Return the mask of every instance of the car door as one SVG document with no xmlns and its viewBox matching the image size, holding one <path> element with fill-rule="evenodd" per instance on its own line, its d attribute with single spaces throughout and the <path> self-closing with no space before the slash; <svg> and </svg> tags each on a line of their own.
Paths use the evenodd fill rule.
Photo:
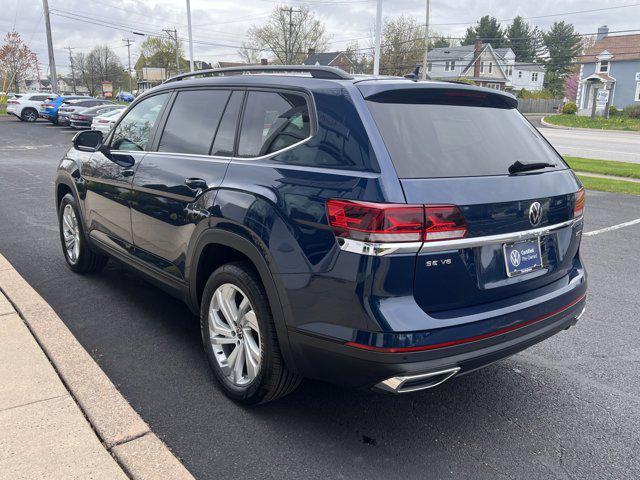
<svg viewBox="0 0 640 480">
<path fill-rule="evenodd" d="M 92 154 L 88 161 L 82 166 L 82 176 L 86 183 L 85 210 L 85 224 L 91 237 L 119 250 L 129 250 L 133 243 L 130 207 L 131 183 L 135 172 L 147 151 L 156 128 L 156 124 L 171 94 L 166 92 L 145 98 L 134 106 L 121 120 L 106 140 L 103 148 Z"/>
<path fill-rule="evenodd" d="M 168 111 L 163 128 L 157 131 L 155 148 L 145 156 L 137 170 L 133 181 L 132 204 L 132 224 L 135 255 L 178 281 L 185 278 L 185 259 L 190 239 L 202 222 L 206 223 L 218 187 L 221 183 L 233 152 L 236 128 L 244 92 L 225 89 L 190 89 L 177 92 Z"/>
</svg>

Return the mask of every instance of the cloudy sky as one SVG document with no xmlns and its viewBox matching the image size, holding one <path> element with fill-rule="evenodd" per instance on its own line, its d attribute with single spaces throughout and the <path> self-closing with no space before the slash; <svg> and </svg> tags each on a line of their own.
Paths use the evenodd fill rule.
<svg viewBox="0 0 640 480">
<path fill-rule="evenodd" d="M 88 52 L 94 45 L 107 44 L 117 52 L 126 66 L 126 50 L 121 39 L 128 37 L 135 41 L 132 50 L 132 64 L 138 56 L 138 47 L 145 37 L 133 33 L 161 34 L 163 29 L 176 27 L 180 37 L 187 38 L 186 0 L 49 0 L 56 64 L 62 72 L 68 71 L 69 63 L 67 47 L 72 47 L 75 52 Z M 370 33 L 375 18 L 376 0 L 307 0 L 303 1 L 243 0 L 191 0 L 195 58 L 209 62 L 238 59 L 237 50 L 250 26 L 264 22 L 271 11 L 278 5 L 306 5 L 325 23 L 331 38 L 330 48 L 339 50 L 352 40 L 358 40 L 362 47 L 368 46 Z M 564 20 L 573 24 L 580 33 L 594 33 L 599 25 L 608 24 L 611 30 L 640 29 L 640 3 L 632 0 L 507 0 L 432 0 L 432 27 L 440 33 L 459 36 L 482 15 L 490 14 L 505 22 L 517 15 L 527 18 L 529 22 L 545 29 L 555 20 Z M 42 65 L 47 62 L 42 0 L 0 0 L 0 33 L 16 28 L 37 54 Z M 383 15 L 388 18 L 405 14 L 424 20 L 425 0 L 383 0 Z"/>
</svg>

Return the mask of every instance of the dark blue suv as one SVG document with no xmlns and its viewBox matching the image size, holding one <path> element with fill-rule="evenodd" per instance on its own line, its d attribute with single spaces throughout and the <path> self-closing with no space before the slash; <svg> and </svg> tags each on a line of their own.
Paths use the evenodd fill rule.
<svg viewBox="0 0 640 480">
<path fill-rule="evenodd" d="M 382 392 L 403 393 L 426 389 L 520 351 L 574 324 L 584 311 L 587 281 L 579 250 L 583 225 L 584 191 L 578 179 L 539 132 L 516 109 L 517 101 L 509 94 L 468 85 L 387 77 L 353 77 L 332 68 L 286 66 L 212 70 L 178 76 L 137 98 L 106 137 L 96 130 L 79 133 L 57 169 L 56 198 L 63 251 L 69 267 L 78 273 L 99 270 L 111 256 L 132 267 L 160 287 L 183 300 L 200 316 L 203 344 L 216 377 L 227 396 L 251 404 L 272 400 L 292 391 L 303 376 Z"/>
</svg>

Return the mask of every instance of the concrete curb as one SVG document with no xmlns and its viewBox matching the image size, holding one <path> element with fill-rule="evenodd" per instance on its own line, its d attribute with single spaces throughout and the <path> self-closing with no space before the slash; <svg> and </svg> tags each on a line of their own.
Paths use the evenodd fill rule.
<svg viewBox="0 0 640 480">
<path fill-rule="evenodd" d="M 620 133 L 624 134 L 639 135 L 640 132 L 632 131 L 621 130 L 607 129 L 596 129 L 576 127 L 564 126 L 557 125 L 549 123 L 545 121 L 546 116 L 540 119 L 540 122 L 543 127 L 555 129 L 568 130 L 573 130 L 589 132 L 598 132 L 596 133 L 609 132 Z"/>
<path fill-rule="evenodd" d="M 194 478 L 164 444 L 151 432 L 149 427 L 128 403 L 101 369 L 75 338 L 55 312 L 47 303 L 18 273 L 0 253 L 0 288 L 23 319 L 47 357 L 106 448 L 132 479 L 190 479 Z"/>
</svg>

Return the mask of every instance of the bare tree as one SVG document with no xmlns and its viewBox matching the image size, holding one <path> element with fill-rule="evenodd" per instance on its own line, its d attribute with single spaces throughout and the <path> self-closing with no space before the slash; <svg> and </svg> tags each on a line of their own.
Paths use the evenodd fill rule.
<svg viewBox="0 0 640 480">
<path fill-rule="evenodd" d="M 239 53 L 245 60 L 254 58 L 245 54 L 250 51 L 259 53 L 266 52 L 278 63 L 284 64 L 288 63 L 299 64 L 303 62 L 310 48 L 320 52 L 326 48 L 328 39 L 324 24 L 305 6 L 301 6 L 294 9 L 287 9 L 280 7 L 276 7 L 271 14 L 266 24 L 259 26 L 255 25 L 250 28 L 247 34 L 249 40 L 243 46 Z"/>
<path fill-rule="evenodd" d="M 15 92 L 19 92 L 19 82 L 31 72 L 35 71 L 37 59 L 35 54 L 22 40 L 19 33 L 15 31 L 12 31 L 7 33 L 4 39 L 4 43 L 0 47 L 0 71 L 7 75 L 9 82 L 13 82 Z"/>
<path fill-rule="evenodd" d="M 118 57 L 112 49 L 105 45 L 95 47 L 87 54 L 80 53 L 75 55 L 74 60 L 74 66 L 81 81 L 88 90 L 91 95 L 95 95 L 100 92 L 102 81 L 110 81 L 117 85 L 122 80 L 124 73 L 123 67 Z"/>
<path fill-rule="evenodd" d="M 403 15 L 399 17 L 385 21 L 383 27 L 381 41 L 380 72 L 387 75 L 402 75 L 413 71 L 418 64 L 420 64 L 424 55 L 425 43 L 422 25 L 413 17 Z"/>
<path fill-rule="evenodd" d="M 243 62 L 250 64 L 255 64 L 260 63 L 262 56 L 262 52 L 264 51 L 264 47 L 257 47 L 257 44 L 252 45 L 247 42 L 242 42 L 242 47 L 238 51 L 238 53 Z"/>
</svg>

